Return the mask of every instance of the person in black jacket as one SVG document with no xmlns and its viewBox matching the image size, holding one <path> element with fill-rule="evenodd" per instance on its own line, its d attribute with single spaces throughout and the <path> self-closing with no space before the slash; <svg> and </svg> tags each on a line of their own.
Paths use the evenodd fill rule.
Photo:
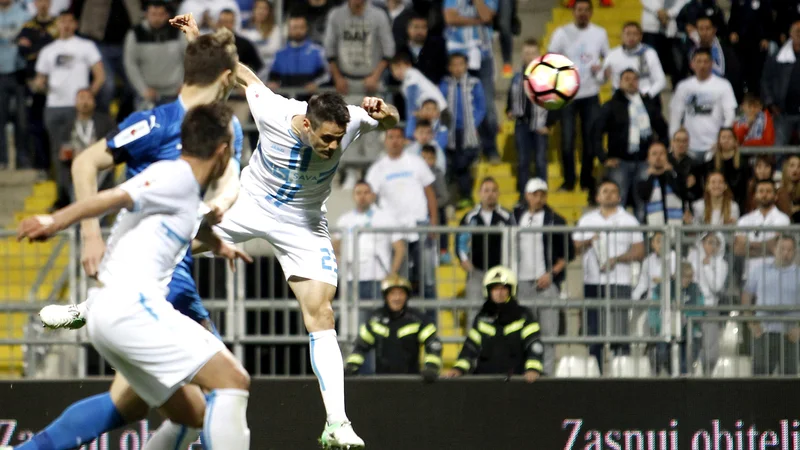
<svg viewBox="0 0 800 450">
<path fill-rule="evenodd" d="M 471 299 L 480 298 L 481 284 L 485 271 L 494 266 L 501 264 L 504 246 L 502 233 L 498 230 L 492 230 L 488 227 L 499 227 L 515 225 L 513 214 L 500 206 L 498 202 L 499 188 L 497 181 L 491 177 L 485 177 L 480 184 L 480 204 L 465 214 L 460 223 L 460 227 L 468 227 L 481 226 L 486 227 L 488 231 L 459 233 L 456 237 L 456 253 L 462 267 L 467 273 L 466 298 Z"/>
<path fill-rule="evenodd" d="M 518 303 L 516 299 L 517 289 L 517 278 L 511 270 L 502 266 L 497 266 L 488 270 L 483 280 L 485 302 L 475 318 L 455 365 L 446 375 L 447 378 L 459 377 L 467 373 L 482 374 L 524 375 L 526 382 L 535 382 L 543 371 L 542 357 L 544 349 L 540 339 L 540 326 L 532 312 Z"/>
<path fill-rule="evenodd" d="M 431 35 L 427 16 L 421 15 L 413 15 L 409 20 L 407 26 L 404 30 L 405 39 L 396 41 L 396 54 L 406 53 L 411 55 L 412 65 L 425 75 L 431 81 L 437 85 L 447 73 L 447 66 L 445 62 L 447 58 L 446 45 L 442 37 Z"/>
<path fill-rule="evenodd" d="M 636 185 L 636 194 L 640 197 L 639 204 L 646 204 L 646 215 L 637 218 L 640 222 L 651 226 L 672 224 L 679 225 L 683 222 L 683 218 L 686 196 L 685 181 L 673 168 L 668 159 L 666 146 L 660 142 L 653 142 L 648 151 L 647 168 L 645 174 Z"/>
<path fill-rule="evenodd" d="M 619 89 L 613 94 L 612 99 L 602 106 L 600 115 L 594 123 L 593 131 L 594 141 L 598 148 L 596 154 L 607 170 L 607 176 L 616 182 L 620 189 L 620 204 L 624 207 L 628 202 L 629 194 L 634 187 L 636 181 L 646 169 L 645 161 L 648 147 L 654 142 L 668 143 L 668 129 L 660 110 L 652 100 L 639 94 L 638 75 L 632 68 L 621 72 Z M 637 213 L 643 214 L 644 205 L 638 203 L 638 197 L 632 196 Z M 604 135 L 608 136 L 608 150 L 604 152 L 599 149 Z"/>
<path fill-rule="evenodd" d="M 553 303 L 560 298 L 560 284 L 564 281 L 567 262 L 573 258 L 574 246 L 567 232 L 554 232 L 534 233 L 529 230 L 541 227 L 566 226 L 566 221 L 547 205 L 548 188 L 545 181 L 538 178 L 528 180 L 524 190 L 527 208 L 518 208 L 513 212 L 520 229 L 516 243 L 519 286 L 519 299 L 524 300 L 547 300 Z M 559 335 L 560 321 L 560 309 L 549 307 L 537 307 L 536 312 L 543 336 L 550 337 Z M 546 344 L 544 354 L 544 372 L 550 374 L 554 373 L 555 363 L 555 347 L 551 344 Z"/>
<path fill-rule="evenodd" d="M 769 41 L 774 35 L 775 22 L 773 21 L 771 0 L 732 0 L 728 25 L 730 42 L 734 47 L 737 56 L 740 62 L 746 62 L 743 67 L 743 79 L 746 92 L 758 94 L 760 87 L 760 80 L 769 45 Z"/>
<path fill-rule="evenodd" d="M 435 325 L 421 311 L 408 307 L 408 301 L 411 290 L 411 284 L 407 279 L 396 275 L 391 275 L 382 281 L 381 288 L 385 303 L 382 307 L 375 310 L 367 323 L 361 325 L 354 351 L 346 360 L 345 372 L 350 375 L 358 373 L 368 353 L 374 349 L 376 358 L 376 374 L 421 374 L 426 382 L 434 382 L 437 378 L 442 364 L 441 355 L 442 345 L 438 338 Z M 420 372 L 420 346 L 424 346 L 425 354 Z"/>
</svg>

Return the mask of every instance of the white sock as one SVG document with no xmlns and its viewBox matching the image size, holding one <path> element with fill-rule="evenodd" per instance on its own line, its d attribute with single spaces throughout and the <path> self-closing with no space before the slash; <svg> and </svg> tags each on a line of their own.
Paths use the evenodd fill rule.
<svg viewBox="0 0 800 450">
<path fill-rule="evenodd" d="M 208 398 L 204 420 L 203 437 L 204 448 L 208 450 L 249 450 L 250 438 L 250 431 L 247 424 L 246 412 L 249 394 L 247 391 L 239 389 L 218 389 L 213 391 Z"/>
<path fill-rule="evenodd" d="M 88 303 L 89 302 L 85 301 L 83 302 L 76 305 L 76 306 L 79 311 L 82 318 L 86 318 L 86 317 L 88 313 Z"/>
<path fill-rule="evenodd" d="M 310 333 L 310 352 L 312 368 L 319 381 L 321 392 L 326 410 L 328 423 L 335 423 L 348 420 L 345 411 L 344 386 L 344 368 L 342 354 L 337 339 L 337 334 L 335 330 L 326 330 L 324 331 Z"/>
<path fill-rule="evenodd" d="M 185 450 L 199 438 L 201 430 L 188 427 L 176 424 L 166 419 L 162 424 L 150 438 L 142 450 L 174 450 L 176 449 Z"/>
</svg>

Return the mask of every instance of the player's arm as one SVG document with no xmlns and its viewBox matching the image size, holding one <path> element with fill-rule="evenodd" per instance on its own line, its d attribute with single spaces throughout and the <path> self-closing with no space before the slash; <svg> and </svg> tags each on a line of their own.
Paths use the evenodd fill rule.
<svg viewBox="0 0 800 450">
<path fill-rule="evenodd" d="M 134 205 L 134 201 L 128 192 L 120 188 L 113 188 L 83 199 L 57 211 L 51 215 L 35 216 L 27 218 L 20 223 L 17 236 L 19 241 L 27 238 L 31 241 L 44 240 L 80 221 L 92 217 L 96 217 L 125 208 L 132 209 Z"/>
<path fill-rule="evenodd" d="M 195 243 L 198 243 L 204 247 L 206 251 L 210 250 L 214 255 L 228 259 L 232 270 L 235 270 L 235 259 L 241 259 L 248 263 L 252 263 L 253 259 L 245 252 L 232 245 L 227 244 L 217 235 L 206 221 L 203 221 L 193 241 L 192 245 L 194 250 Z"/>
<path fill-rule="evenodd" d="M 396 127 L 400 119 L 399 112 L 396 107 L 385 102 L 383 99 L 375 97 L 365 97 L 362 102 L 361 108 L 364 109 L 371 118 L 378 122 L 377 129 L 384 130 L 388 130 Z"/>
<path fill-rule="evenodd" d="M 365 356 L 373 347 L 375 343 L 375 336 L 372 332 L 369 323 L 360 325 L 359 334 L 353 352 L 348 357 L 345 362 L 345 374 L 352 375 L 357 373 L 364 362 Z"/>
<path fill-rule="evenodd" d="M 221 177 L 212 183 L 205 196 L 205 202 L 217 219 L 212 225 L 218 223 L 221 218 L 222 214 L 231 208 L 238 197 L 240 185 L 239 180 L 239 171 L 238 164 L 234 161 L 230 161 L 225 171 Z"/>
</svg>

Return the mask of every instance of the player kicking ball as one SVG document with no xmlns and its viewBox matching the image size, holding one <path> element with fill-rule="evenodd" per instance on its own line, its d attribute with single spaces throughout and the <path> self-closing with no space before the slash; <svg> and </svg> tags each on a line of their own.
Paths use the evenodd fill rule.
<svg viewBox="0 0 800 450">
<path fill-rule="evenodd" d="M 122 210 L 108 241 L 107 250 L 98 270 L 99 287 L 89 295 L 86 317 L 90 341 L 100 354 L 126 378 L 137 395 L 168 418 L 182 418 L 189 411 L 204 411 L 203 432 L 206 446 L 236 450 L 249 450 L 250 434 L 246 419 L 249 377 L 244 369 L 219 339 L 198 323 L 177 311 L 165 298 L 173 272 L 195 236 L 217 255 L 232 260 L 236 258 L 250 259 L 247 255 L 222 242 L 200 218 L 201 191 L 224 174 L 232 154 L 231 109 L 221 104 L 198 106 L 187 112 L 181 128 L 182 154 L 176 161 L 158 161 L 118 187 L 79 201 L 50 215 L 30 217 L 19 224 L 18 240 L 42 241 L 84 219 Z M 200 391 L 187 389 L 187 382 L 211 392 L 208 408 Z"/>
<path fill-rule="evenodd" d="M 366 97 L 360 106 L 348 106 L 340 95 L 333 93 L 316 94 L 307 103 L 288 99 L 274 93 L 264 85 L 250 69 L 240 63 L 236 72 L 238 82 L 246 88 L 246 97 L 260 135 L 259 144 L 240 180 L 242 191 L 233 206 L 214 229 L 225 242 L 237 243 L 259 238 L 267 240 L 275 249 L 288 283 L 299 301 L 305 325 L 310 334 L 310 355 L 312 367 L 318 379 L 327 414 L 327 422 L 320 440 L 323 448 L 348 449 L 364 449 L 364 442 L 355 432 L 345 412 L 343 357 L 337 341 L 332 303 L 337 284 L 337 265 L 327 226 L 325 203 L 331 191 L 331 183 L 343 153 L 354 140 L 373 130 L 394 128 L 400 119 L 397 109 L 378 98 Z M 190 42 L 199 37 L 199 29 L 191 14 L 175 17 L 170 23 L 182 29 Z"/>
</svg>

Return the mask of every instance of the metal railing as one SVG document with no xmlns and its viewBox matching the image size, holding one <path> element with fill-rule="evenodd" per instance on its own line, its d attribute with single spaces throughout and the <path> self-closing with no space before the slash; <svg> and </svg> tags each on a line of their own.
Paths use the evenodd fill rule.
<svg viewBox="0 0 800 450">
<path fill-rule="evenodd" d="M 511 266 L 520 275 L 520 304 L 536 311 L 543 326 L 542 341 L 554 354 L 548 371 L 556 371 L 555 361 L 573 358 L 585 365 L 580 374 L 598 372 L 603 376 L 646 376 L 665 372 L 669 375 L 724 376 L 730 364 L 743 364 L 742 372 L 749 374 L 756 365 L 740 363 L 753 354 L 743 346 L 737 353 L 721 353 L 730 348 L 730 336 L 721 331 L 743 322 L 798 322 L 800 318 L 786 317 L 785 313 L 800 314 L 800 298 L 783 299 L 783 305 L 741 304 L 742 278 L 747 274 L 739 267 L 751 261 L 747 252 L 758 250 L 756 245 L 747 245 L 744 254 L 734 248 L 735 236 L 770 236 L 785 232 L 800 237 L 800 227 L 714 227 L 702 226 L 603 228 L 547 226 L 541 227 L 421 227 L 413 228 L 358 228 L 340 232 L 342 253 L 338 260 L 340 280 L 335 306 L 340 343 L 346 348 L 356 340 L 359 325 L 383 304 L 375 283 L 392 270 L 383 266 L 393 238 L 404 242 L 406 250 L 399 273 L 415 282 L 411 306 L 423 310 L 438 322 L 442 343 L 457 351 L 473 318 L 484 302 L 480 280 L 481 270 L 496 262 Z M 250 265 L 239 262 L 235 273 L 219 260 L 198 257 L 193 272 L 202 298 L 226 343 L 255 375 L 310 374 L 306 334 L 299 308 L 273 255 L 265 255 Z M 13 286 L 24 286 L 26 296 L 6 296 L 0 303 L 0 313 L 7 317 L 4 337 L 0 335 L 0 346 L 24 353 L 22 370 L 27 377 L 109 375 L 106 364 L 92 351 L 84 332 L 69 331 L 54 333 L 40 329 L 35 313 L 46 304 L 56 302 L 78 302 L 85 299 L 90 282 L 80 268 L 75 230 L 68 230 L 50 244 L 7 245 L 4 277 L 10 293 Z M 712 283 L 703 277 L 716 276 L 707 266 L 691 280 L 714 297 L 700 304 L 688 302 L 680 288 L 684 282 L 681 262 L 702 257 L 704 235 L 713 231 L 726 268 L 722 282 Z M 550 246 L 549 256 L 562 253 L 567 261 L 562 282 L 541 290 L 521 258 L 539 244 Z M 620 264 L 592 281 L 593 265 L 613 256 L 620 237 L 632 241 L 643 241 L 645 260 Z M 471 255 L 483 252 L 485 261 L 474 260 L 475 271 L 465 276 L 457 254 L 455 264 L 440 264 L 440 246 L 452 254 L 454 244 Z M 576 232 L 599 236 L 587 250 L 572 255 L 570 241 Z M 655 273 L 668 274 L 649 281 L 642 291 L 638 285 Z M 693 329 L 707 330 L 708 337 L 694 338 Z M 12 274 L 24 268 L 28 278 Z M 749 276 L 763 276 L 754 268 Z M 763 241 L 768 253 L 774 246 Z M 351 248 L 352 260 L 343 254 Z M 544 261 L 549 268 L 558 261 Z M 643 292 L 640 298 L 633 298 L 634 292 Z M 564 248 L 555 253 L 556 242 Z M 28 314 L 21 325 L 20 314 Z"/>
</svg>

